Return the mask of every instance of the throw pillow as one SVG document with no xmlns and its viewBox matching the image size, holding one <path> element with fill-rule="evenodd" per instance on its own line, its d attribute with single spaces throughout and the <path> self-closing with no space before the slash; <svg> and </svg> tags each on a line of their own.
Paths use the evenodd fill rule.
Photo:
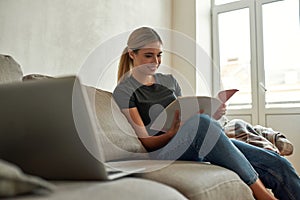
<svg viewBox="0 0 300 200">
<path fill-rule="evenodd" d="M 24 75 L 22 78 L 23 81 L 32 80 L 37 80 L 49 78 L 54 78 L 52 77 L 47 75 L 37 74 L 27 74 L 29 75 Z"/>
<path fill-rule="evenodd" d="M 17 81 L 21 81 L 23 74 L 20 66 L 11 56 L 7 55 L 1 55 L 0 53 L 0 83 L 7 83 Z"/>
</svg>

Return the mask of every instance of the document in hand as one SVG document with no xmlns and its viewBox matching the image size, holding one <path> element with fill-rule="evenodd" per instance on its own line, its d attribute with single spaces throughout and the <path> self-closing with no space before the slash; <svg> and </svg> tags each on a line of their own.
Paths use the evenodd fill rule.
<svg viewBox="0 0 300 200">
<path fill-rule="evenodd" d="M 167 131 L 171 126 L 173 121 L 174 115 L 176 110 L 179 110 L 182 124 L 187 120 L 194 115 L 198 113 L 203 113 L 212 116 L 218 109 L 223 104 L 229 100 L 238 90 L 236 89 L 230 89 L 228 90 L 223 90 L 218 93 L 217 97 L 199 96 L 191 96 L 179 97 L 167 106 L 158 116 L 154 121 L 150 128 L 154 130 L 161 131 Z"/>
</svg>

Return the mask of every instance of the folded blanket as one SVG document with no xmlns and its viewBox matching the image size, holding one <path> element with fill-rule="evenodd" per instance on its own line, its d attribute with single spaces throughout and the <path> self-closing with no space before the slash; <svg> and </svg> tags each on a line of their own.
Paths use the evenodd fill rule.
<svg viewBox="0 0 300 200">
<path fill-rule="evenodd" d="M 253 126 L 245 121 L 238 119 L 230 120 L 223 126 L 226 134 L 229 138 L 233 138 L 250 144 L 276 152 L 283 156 L 291 155 L 293 152 L 293 144 L 281 133 L 270 128 L 265 127 L 258 125 Z"/>
<path fill-rule="evenodd" d="M 293 145 L 282 133 L 272 130 L 274 129 L 264 127 L 259 125 L 257 125 L 253 127 L 256 132 L 264 137 L 278 148 L 280 154 L 285 156 L 290 155 L 293 153 Z"/>
</svg>

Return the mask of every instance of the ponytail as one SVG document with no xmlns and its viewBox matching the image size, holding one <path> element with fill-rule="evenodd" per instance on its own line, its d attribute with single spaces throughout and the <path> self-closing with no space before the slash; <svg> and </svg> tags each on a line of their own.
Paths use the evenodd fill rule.
<svg viewBox="0 0 300 200">
<path fill-rule="evenodd" d="M 129 55 L 128 48 L 127 46 L 123 51 L 122 55 L 120 59 L 118 70 L 118 82 L 124 78 L 123 76 L 128 72 L 129 72 L 132 64 L 132 61 Z"/>
</svg>

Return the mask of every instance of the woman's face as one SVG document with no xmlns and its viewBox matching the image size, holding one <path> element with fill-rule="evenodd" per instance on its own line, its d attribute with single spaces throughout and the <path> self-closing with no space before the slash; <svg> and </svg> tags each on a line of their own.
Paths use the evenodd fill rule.
<svg viewBox="0 0 300 200">
<path fill-rule="evenodd" d="M 156 42 L 149 44 L 140 49 L 136 52 L 130 51 L 129 54 L 133 61 L 133 69 L 137 71 L 146 75 L 153 75 L 156 71 L 161 63 L 162 49 L 162 44 L 159 42 Z"/>
</svg>

